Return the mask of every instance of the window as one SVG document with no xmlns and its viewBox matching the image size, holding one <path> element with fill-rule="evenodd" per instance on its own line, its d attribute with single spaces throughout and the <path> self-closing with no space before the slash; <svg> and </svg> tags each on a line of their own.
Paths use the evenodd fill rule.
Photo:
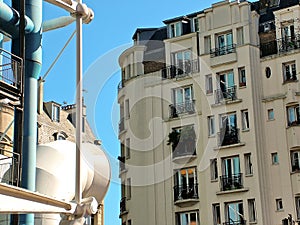
<svg viewBox="0 0 300 225">
<path fill-rule="evenodd" d="M 276 210 L 278 211 L 283 210 L 283 203 L 281 198 L 277 198 L 279 199 L 276 199 Z"/>
<path fill-rule="evenodd" d="M 52 121 L 54 121 L 59 122 L 60 120 L 60 106 L 53 104 L 52 105 Z"/>
<path fill-rule="evenodd" d="M 240 68 L 238 69 L 239 79 L 239 87 L 246 87 L 246 74 L 245 67 Z"/>
<path fill-rule="evenodd" d="M 240 142 L 239 135 L 239 130 L 237 127 L 236 113 L 231 113 L 230 114 L 226 114 L 220 115 L 220 132 L 218 133 L 219 143 L 217 143 L 221 146 L 224 146 L 234 144 L 236 144 Z"/>
<path fill-rule="evenodd" d="M 181 36 L 182 34 L 182 26 L 181 22 L 177 22 L 175 23 L 169 24 L 169 38 L 178 37 L 176 36 Z"/>
<path fill-rule="evenodd" d="M 292 172 L 299 172 L 300 170 L 300 151 L 292 151 L 291 154 L 291 160 Z"/>
<path fill-rule="evenodd" d="M 211 36 L 205 36 L 204 39 L 204 50 L 205 52 L 203 53 L 208 54 L 209 54 L 211 49 Z"/>
<path fill-rule="evenodd" d="M 233 156 L 235 157 L 223 158 L 222 161 L 222 168 L 221 187 L 221 191 L 226 191 L 230 190 L 239 189 L 243 188 L 242 179 L 242 175 L 240 169 L 240 163 L 239 156 Z"/>
<path fill-rule="evenodd" d="M 217 159 L 212 159 L 211 162 L 210 166 L 211 174 L 211 180 L 214 181 L 218 180 L 218 170 L 217 163 Z"/>
<path fill-rule="evenodd" d="M 249 130 L 250 126 L 249 128 L 249 117 L 248 110 L 243 110 L 241 111 L 242 119 L 242 129 L 245 130 Z"/>
<path fill-rule="evenodd" d="M 232 53 L 234 49 L 233 48 L 233 36 L 231 32 L 227 32 L 229 33 L 221 34 L 217 35 L 216 40 L 217 41 L 216 46 L 217 50 L 216 55 L 223 55 L 227 54 Z"/>
<path fill-rule="evenodd" d="M 85 132 L 85 117 L 82 117 L 82 132 Z"/>
<path fill-rule="evenodd" d="M 221 218 L 220 209 L 220 205 L 221 204 L 217 203 L 212 205 L 213 211 L 213 217 L 214 225 L 221 225 Z"/>
<path fill-rule="evenodd" d="M 232 70 L 230 71 L 229 71 L 221 73 L 217 76 L 217 87 L 218 89 L 216 94 L 217 94 L 216 104 L 217 103 L 223 101 L 224 99 L 229 100 L 235 100 L 236 98 L 236 88 L 234 80 L 234 74 Z"/>
<path fill-rule="evenodd" d="M 194 167 L 192 168 L 185 168 L 177 171 L 174 175 L 174 185 L 175 183 L 174 190 L 174 201 L 176 201 L 186 199 L 198 199 L 198 190 L 197 179 L 196 168 Z"/>
<path fill-rule="evenodd" d="M 196 16 L 196 18 L 193 18 L 193 32 L 195 32 L 199 31 L 199 20 Z"/>
<path fill-rule="evenodd" d="M 213 75 L 206 75 L 205 78 L 206 90 L 206 94 L 212 94 L 213 92 L 212 76 Z"/>
<path fill-rule="evenodd" d="M 244 44 L 244 38 L 243 27 L 239 27 L 238 29 L 237 27 L 237 45 L 239 45 L 239 46 Z"/>
<path fill-rule="evenodd" d="M 126 157 L 127 159 L 130 158 L 130 138 L 127 138 L 126 141 Z"/>
<path fill-rule="evenodd" d="M 272 160 L 272 164 L 275 165 L 279 164 L 279 160 L 278 153 L 276 152 L 272 153 L 271 154 Z"/>
<path fill-rule="evenodd" d="M 175 52 L 177 53 L 172 53 L 172 65 L 175 66 L 176 70 L 176 75 L 187 74 L 192 72 L 192 67 L 191 63 L 192 55 L 191 50 L 184 50 L 186 51 Z"/>
<path fill-rule="evenodd" d="M 130 110 L 129 99 L 126 99 L 125 102 L 125 113 L 126 119 L 130 118 Z"/>
<path fill-rule="evenodd" d="M 173 94 L 174 104 L 180 104 L 192 102 L 193 98 L 193 91 L 192 86 L 186 86 L 181 88 L 173 89 Z"/>
<path fill-rule="evenodd" d="M 208 132 L 209 136 L 211 136 L 215 135 L 215 120 L 214 116 L 209 116 L 208 119 Z"/>
<path fill-rule="evenodd" d="M 274 110 L 272 109 L 268 109 L 267 113 L 268 111 L 268 119 L 269 121 L 274 120 Z"/>
<path fill-rule="evenodd" d="M 256 210 L 255 199 L 248 199 L 248 206 L 249 218 L 249 222 L 256 222 Z"/>
<path fill-rule="evenodd" d="M 225 212 L 226 224 L 245 224 L 244 217 L 243 203 L 241 202 L 234 202 L 230 203 L 225 203 Z"/>
<path fill-rule="evenodd" d="M 288 126 L 292 126 L 299 125 L 300 123 L 300 114 L 299 105 L 295 105 L 287 107 L 287 120 Z"/>
<path fill-rule="evenodd" d="M 176 213 L 176 225 L 199 225 L 199 215 L 198 211 L 191 211 L 193 212 L 188 212 Z"/>
<path fill-rule="evenodd" d="M 59 133 L 55 133 L 54 136 L 55 140 L 66 140 L 67 136 L 64 132 L 57 132 Z"/>
<path fill-rule="evenodd" d="M 295 39 L 295 35 L 294 26 L 293 24 L 288 24 L 282 27 L 282 38 L 287 41 L 290 40 L 291 40 Z"/>
<path fill-rule="evenodd" d="M 132 224 L 131 220 L 128 220 L 127 223 L 127 225 L 132 225 Z"/>
<path fill-rule="evenodd" d="M 127 178 L 127 199 L 130 199 L 131 197 L 131 178 Z"/>
<path fill-rule="evenodd" d="M 300 198 L 298 195 L 295 199 L 296 209 L 297 216 L 297 220 L 300 220 Z"/>
<path fill-rule="evenodd" d="M 293 81 L 297 80 L 296 65 L 294 60 L 293 62 L 285 63 L 283 65 L 283 80 L 284 82 Z"/>
<path fill-rule="evenodd" d="M 245 163 L 245 175 L 252 175 L 253 173 L 253 167 L 252 162 L 251 153 L 247 153 L 244 155 Z"/>
<path fill-rule="evenodd" d="M 270 67 L 266 67 L 265 72 L 267 78 L 270 78 L 271 76 L 271 71 Z"/>
</svg>

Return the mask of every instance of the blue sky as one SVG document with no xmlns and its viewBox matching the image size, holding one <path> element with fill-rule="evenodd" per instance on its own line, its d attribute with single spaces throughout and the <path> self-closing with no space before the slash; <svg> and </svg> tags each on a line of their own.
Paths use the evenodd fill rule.
<svg viewBox="0 0 300 225">
<path fill-rule="evenodd" d="M 118 182 L 118 163 L 116 159 L 119 154 L 119 146 L 117 134 L 117 129 L 119 117 L 117 107 L 117 85 L 120 80 L 120 72 L 118 66 L 118 56 L 122 50 L 132 44 L 132 36 L 136 28 L 147 27 L 160 27 L 164 25 L 162 21 L 171 18 L 199 11 L 210 6 L 213 1 L 195 0 L 168 0 L 160 1 L 156 0 L 148 1 L 139 1 L 135 0 L 127 1 L 98 1 L 88 0 L 84 2 L 95 12 L 95 19 L 89 24 L 83 26 L 83 61 L 84 79 L 88 80 L 88 85 L 84 84 L 85 94 L 86 98 L 91 98 L 95 100 L 90 103 L 90 101 L 87 105 L 92 113 L 88 114 L 89 121 L 96 131 L 97 137 L 103 141 L 103 146 L 107 152 L 111 160 L 113 174 L 113 178 L 108 192 L 105 199 L 105 225 L 116 225 L 121 223 L 119 217 L 120 188 Z M 65 101 L 73 104 L 75 93 L 75 39 L 73 39 L 57 63 L 53 68 L 46 79 L 45 86 L 45 101 L 53 100 L 62 103 Z M 41 75 L 43 75 L 67 40 L 75 29 L 75 23 L 64 28 L 44 33 L 43 40 L 43 67 Z M 47 3 L 44 3 L 44 20 L 46 20 L 67 14 L 62 10 Z"/>
<path fill-rule="evenodd" d="M 205 0 L 165 0 L 139 1 L 135 0 L 125 1 L 121 0 L 107 1 L 86 0 L 85 2 L 95 12 L 95 18 L 89 25 L 83 25 L 83 67 L 85 84 L 84 85 L 85 90 L 84 94 L 87 100 L 88 114 L 88 119 L 95 132 L 97 137 L 103 141 L 103 146 L 111 160 L 113 177 L 110 187 L 105 200 L 105 225 L 115 225 L 120 224 L 119 213 L 120 190 L 118 176 L 118 166 L 117 157 L 119 154 L 119 146 L 117 134 L 118 120 L 119 120 L 117 100 L 117 85 L 120 80 L 120 71 L 118 67 L 118 57 L 124 48 L 128 47 L 132 42 L 132 36 L 136 28 L 149 27 L 160 27 L 164 25 L 162 21 L 168 19 L 202 10 L 217 1 Z M 67 102 L 69 104 L 74 103 L 75 91 L 75 67 L 76 63 L 75 58 L 76 50 L 75 37 L 67 47 L 62 55 L 49 74 L 46 79 L 45 86 L 44 101 L 55 101 L 59 103 Z M 43 76 L 59 52 L 75 29 L 75 22 L 67 27 L 52 31 L 47 32 L 43 34 L 43 63 L 41 76 Z M 43 8 L 43 21 L 61 16 L 68 15 L 65 11 L 49 4 L 44 1 Z"/>
</svg>

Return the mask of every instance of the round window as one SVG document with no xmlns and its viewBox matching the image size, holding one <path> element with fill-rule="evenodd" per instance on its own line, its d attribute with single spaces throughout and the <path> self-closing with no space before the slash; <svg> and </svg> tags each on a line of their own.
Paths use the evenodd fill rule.
<svg viewBox="0 0 300 225">
<path fill-rule="evenodd" d="M 266 67 L 265 71 L 267 79 L 268 78 L 272 77 L 271 76 L 271 71 L 270 67 Z"/>
</svg>

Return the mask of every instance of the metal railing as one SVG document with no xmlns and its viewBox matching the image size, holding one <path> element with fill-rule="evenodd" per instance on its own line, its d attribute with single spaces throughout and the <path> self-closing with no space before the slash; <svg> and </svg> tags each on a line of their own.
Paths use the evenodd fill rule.
<svg viewBox="0 0 300 225">
<path fill-rule="evenodd" d="M 221 130 L 218 133 L 218 146 L 225 146 L 235 144 L 241 143 L 240 142 L 239 128 L 233 127 L 229 128 L 227 127 L 219 129 Z"/>
<path fill-rule="evenodd" d="M 289 36 L 282 38 L 273 40 L 266 43 L 261 44 L 260 47 L 261 53 L 261 57 L 267 56 L 280 53 L 288 52 L 300 48 L 300 34 L 298 34 L 294 36 Z"/>
<path fill-rule="evenodd" d="M 17 153 L 12 152 L 4 149 L 0 149 L 0 182 L 2 183 L 6 183 L 11 185 L 18 186 L 19 185 L 20 167 L 20 155 Z"/>
<path fill-rule="evenodd" d="M 198 193 L 198 185 L 196 182 L 195 184 L 185 185 L 175 185 L 174 188 L 174 201 L 182 200 L 193 199 L 197 199 L 199 198 Z"/>
<path fill-rule="evenodd" d="M 246 225 L 246 220 L 234 221 L 232 220 L 228 222 L 224 222 L 223 225 Z"/>
<path fill-rule="evenodd" d="M 217 104 L 223 102 L 227 100 L 235 100 L 237 99 L 236 86 L 235 84 L 234 86 L 226 88 L 225 90 L 219 89 L 215 90 L 215 103 Z"/>
<path fill-rule="evenodd" d="M 120 202 L 120 214 L 121 214 L 127 211 L 126 208 L 126 197 L 123 197 Z"/>
<path fill-rule="evenodd" d="M 22 59 L 16 56 L 5 50 L 0 48 L 0 81 L 17 88 L 20 88 L 20 86 L 22 79 L 22 67 L 23 69 Z"/>
<path fill-rule="evenodd" d="M 220 176 L 220 187 L 221 191 L 225 191 L 239 189 L 243 188 L 242 177 L 242 173 L 240 173 L 236 174 L 226 175 Z"/>
<path fill-rule="evenodd" d="M 194 73 L 199 72 L 199 65 L 198 60 L 188 60 L 190 61 L 186 61 L 181 65 L 174 65 L 168 66 L 164 68 L 161 70 L 161 74 L 163 79 L 170 79 L 184 77 L 189 75 L 190 74 Z"/>
<path fill-rule="evenodd" d="M 236 44 L 231 44 L 220 48 L 211 49 L 210 52 L 210 57 L 213 58 L 219 56 L 228 54 L 233 53 L 237 52 L 236 51 Z"/>
<path fill-rule="evenodd" d="M 195 106 L 194 108 L 195 102 L 195 100 L 191 100 L 183 103 L 172 104 L 169 106 L 170 112 L 170 118 L 174 118 L 178 117 L 178 115 L 185 113 L 194 113 L 195 111 Z"/>
<path fill-rule="evenodd" d="M 125 121 L 124 117 L 120 119 L 119 126 L 119 133 L 123 131 L 124 131 L 125 127 Z"/>
</svg>

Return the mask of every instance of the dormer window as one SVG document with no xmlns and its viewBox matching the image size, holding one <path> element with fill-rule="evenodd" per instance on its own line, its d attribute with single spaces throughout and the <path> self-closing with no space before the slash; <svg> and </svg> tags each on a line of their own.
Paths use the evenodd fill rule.
<svg viewBox="0 0 300 225">
<path fill-rule="evenodd" d="M 60 120 L 60 106 L 55 104 L 52 104 L 52 113 L 51 117 L 52 121 L 59 122 Z"/>
<path fill-rule="evenodd" d="M 199 19 L 200 18 L 196 17 L 192 19 L 193 23 L 192 31 L 195 32 L 199 31 Z"/>
<path fill-rule="evenodd" d="M 170 38 L 177 37 L 182 35 L 182 23 L 180 22 L 177 22 L 169 24 L 169 36 Z"/>
</svg>

